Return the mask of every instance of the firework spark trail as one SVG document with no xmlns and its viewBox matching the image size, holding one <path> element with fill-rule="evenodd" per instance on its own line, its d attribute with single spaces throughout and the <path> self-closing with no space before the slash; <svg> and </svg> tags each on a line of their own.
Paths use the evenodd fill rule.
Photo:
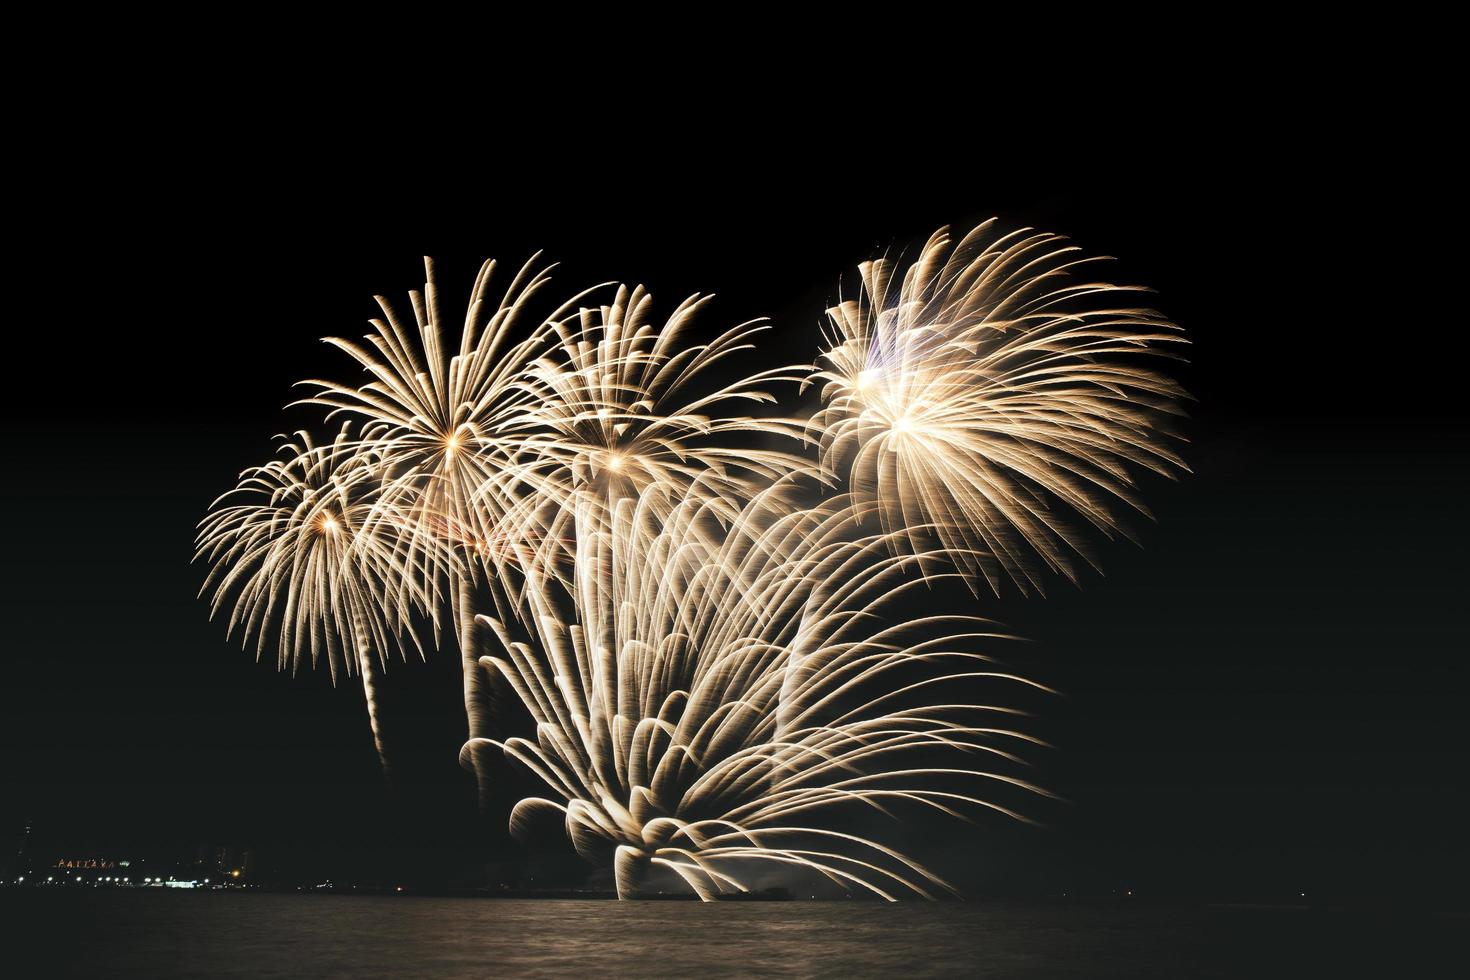
<svg viewBox="0 0 1470 980">
<path fill-rule="evenodd" d="M 1177 384 L 1140 361 L 1183 341 L 1177 327 L 1152 311 L 1125 303 L 1140 290 L 1085 278 L 1093 262 L 1058 236 L 1025 229 L 1002 235 L 990 220 L 952 246 L 947 228 L 935 233 L 902 275 L 887 257 L 861 265 L 862 292 L 828 311 L 831 327 L 818 380 L 826 407 L 819 416 L 825 462 L 848 473 L 853 486 L 876 500 L 882 525 L 912 551 L 924 548 L 922 528 L 932 527 L 940 545 L 955 555 L 972 581 L 983 577 L 997 592 L 1007 576 L 1022 590 L 1042 591 L 1047 570 L 1077 580 L 1072 554 L 1093 563 L 1085 539 L 1067 519 L 1068 511 L 1107 535 L 1127 532 L 1109 508 L 1115 501 L 1147 514 L 1135 491 L 1129 467 L 1169 475 L 1185 466 L 1169 445 L 1169 421 L 1186 395 Z"/>
<path fill-rule="evenodd" d="M 597 572 L 599 610 L 588 610 L 588 590 L 540 595 L 532 635 L 519 637 L 513 624 L 484 619 L 500 636 L 508 656 L 486 658 L 508 681 L 536 720 L 535 737 L 496 741 L 546 783 L 553 796 L 523 800 L 512 814 L 512 830 L 523 831 L 537 810 L 557 810 L 578 853 L 596 860 L 600 848 L 613 848 L 620 895 L 632 895 L 649 866 L 669 869 L 703 898 L 746 888 L 741 879 L 759 866 L 790 865 L 887 899 L 906 894 L 930 897 L 949 886 L 905 856 L 871 837 L 829 830 L 821 820 L 826 811 L 863 806 L 888 814 L 905 805 L 959 814 L 976 808 L 1016 813 L 972 787 L 943 788 L 946 777 L 986 782 L 1035 793 L 1039 788 L 974 758 L 1018 763 L 1013 747 L 1036 740 L 1008 726 L 1011 709 L 986 703 L 934 703 L 930 692 L 980 683 L 1040 687 L 1002 669 L 973 646 L 998 634 L 984 619 L 932 616 L 884 627 L 883 611 L 925 582 L 909 573 L 918 558 L 893 551 L 887 534 L 851 537 L 854 517 L 841 497 L 810 510 L 794 506 L 791 480 L 755 495 L 727 528 L 717 506 L 701 499 L 621 501 L 606 532 L 609 564 Z M 611 611 L 600 636 L 586 624 Z M 958 758 L 933 765 L 935 753 Z"/>
<path fill-rule="evenodd" d="M 255 636 L 260 656 L 275 625 L 277 668 L 327 664 L 335 683 L 339 669 L 359 673 L 383 775 L 391 774 L 379 722 L 376 678 L 389 652 L 405 653 L 404 636 L 423 654 L 410 622 L 417 613 L 432 617 L 434 611 L 421 584 L 424 571 L 396 533 L 381 533 L 404 520 L 381 495 L 380 458 L 363 450 L 350 425 L 343 425 L 332 443 L 318 446 L 305 431 L 283 440 L 276 460 L 243 472 L 237 487 L 218 499 L 198 529 L 195 557 L 211 564 L 200 595 L 212 591 L 211 617 L 229 607 L 227 635 Z"/>
</svg>

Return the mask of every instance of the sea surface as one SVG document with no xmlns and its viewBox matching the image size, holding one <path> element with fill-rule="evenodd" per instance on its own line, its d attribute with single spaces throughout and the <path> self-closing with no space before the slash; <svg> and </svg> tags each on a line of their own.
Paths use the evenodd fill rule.
<svg viewBox="0 0 1470 980">
<path fill-rule="evenodd" d="M 1056 904 L 804 902 L 725 903 L 535 900 L 219 892 L 109 892 L 6 889 L 0 896 L 5 976 L 194 977 L 784 977 L 1206 977 L 1467 976 L 1465 947 L 1470 920 L 1441 914 L 1299 908 Z"/>
</svg>

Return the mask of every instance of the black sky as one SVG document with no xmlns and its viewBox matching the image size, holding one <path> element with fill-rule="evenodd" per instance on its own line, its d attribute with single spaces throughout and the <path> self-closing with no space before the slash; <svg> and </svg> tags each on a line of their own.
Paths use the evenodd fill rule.
<svg viewBox="0 0 1470 980">
<path fill-rule="evenodd" d="M 411 181 L 374 153 L 303 146 L 268 128 L 239 143 L 218 132 L 165 143 L 122 166 L 71 165 L 42 195 L 49 219 L 36 229 L 35 305 L 10 332 L 3 586 L 6 679 L 0 691 L 0 833 L 11 836 L 27 819 L 52 840 L 118 848 L 145 842 L 238 841 L 369 865 L 445 869 L 476 862 L 495 831 L 476 827 L 455 754 L 460 736 L 452 656 L 391 670 L 385 710 L 412 761 L 405 794 L 385 800 L 356 691 L 317 675 L 283 676 L 227 643 L 195 596 L 202 572 L 189 564 L 194 523 L 239 470 L 266 457 L 272 434 L 312 421 L 310 412 L 280 413 L 300 377 L 349 377 L 348 363 L 317 338 L 361 335 L 376 291 L 399 297 L 422 282 L 421 254 L 436 255 L 450 296 L 465 292 L 481 257 L 517 264 L 538 248 L 563 263 L 556 282 L 567 289 L 615 278 L 648 284 L 664 310 L 695 290 L 718 294 L 710 322 L 773 317 L 772 358 L 810 359 L 823 306 L 861 258 L 988 217 L 1064 233 L 1091 252 L 1118 256 L 1112 275 L 1157 289 L 1156 306 L 1186 328 L 1193 345 L 1181 377 L 1194 395 L 1186 479 L 1145 484 L 1157 521 L 1134 523 L 1143 544 L 1101 547 L 1105 573 L 1041 599 L 1004 598 L 986 609 L 1033 641 L 1019 662 L 1066 693 L 1041 720 L 1056 749 L 1041 761 L 1043 780 L 1069 798 L 1040 833 L 990 828 L 950 852 L 968 882 L 993 891 L 1135 888 L 1158 892 L 1450 894 L 1470 868 L 1463 837 L 1470 806 L 1462 754 L 1470 692 L 1466 670 L 1467 416 L 1449 340 L 1458 318 L 1411 313 L 1405 295 L 1452 287 L 1425 274 L 1397 222 L 1430 216 L 1435 195 L 1385 175 L 1336 173 L 1280 119 L 1263 123 L 1256 146 L 1213 140 L 998 168 L 964 142 L 921 147 L 900 164 L 886 140 L 869 155 L 791 130 L 763 148 L 718 146 L 675 129 L 620 145 L 597 141 L 506 158 L 491 138 L 451 166 L 420 159 Z"/>
</svg>

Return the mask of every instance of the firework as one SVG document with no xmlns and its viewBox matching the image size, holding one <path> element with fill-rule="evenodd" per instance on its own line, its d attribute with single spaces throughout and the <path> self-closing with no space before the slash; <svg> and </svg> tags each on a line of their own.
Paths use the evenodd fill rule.
<svg viewBox="0 0 1470 980">
<path fill-rule="evenodd" d="M 412 515 L 418 529 L 430 532 L 444 547 L 425 551 L 435 564 L 434 587 L 476 575 L 483 559 L 493 562 L 506 553 L 494 543 L 503 540 L 505 497 L 480 491 L 501 481 L 515 463 L 525 438 L 525 420 L 535 394 L 523 384 L 522 371 L 555 343 L 557 320 L 568 315 L 591 290 L 578 294 L 527 327 L 531 302 L 549 280 L 550 268 L 540 268 L 535 256 L 517 272 L 497 303 L 489 294 L 497 263 L 488 260 L 482 267 L 469 298 L 456 345 L 446 342 L 444 314 L 432 260 L 425 259 L 426 285 L 409 294 L 413 325 L 387 297 L 375 296 L 384 316 L 374 319 L 365 344 L 329 336 L 325 341 L 348 354 L 371 379 L 360 386 L 316 379 L 300 383 L 318 390 L 302 402 L 357 417 L 363 421 L 362 441 L 385 461 L 386 494 Z"/>
<path fill-rule="evenodd" d="M 1147 514 L 1135 491 L 1130 467 L 1169 475 L 1184 464 L 1170 447 L 1170 421 L 1185 393 L 1147 363 L 1183 340 L 1176 326 L 1132 300 L 1140 290 L 1097 281 L 1088 275 L 1093 262 L 1058 236 L 1026 229 L 1002 235 L 988 221 L 953 245 L 946 228 L 934 234 L 902 275 L 887 257 L 861 265 L 861 294 L 830 309 L 828 343 L 815 379 L 822 385 L 823 456 L 828 465 L 848 474 L 855 490 L 875 500 L 882 525 L 915 553 L 935 538 L 973 580 L 982 577 L 997 591 L 1006 576 L 1022 589 L 1042 591 L 1047 570 L 1075 579 L 1074 554 L 1090 561 L 1086 539 L 1068 517 L 1075 514 L 1106 535 L 1127 531 L 1110 508 L 1114 502 Z"/>
<path fill-rule="evenodd" d="M 477 492 L 508 470 L 519 442 L 504 435 L 524 414 L 529 394 L 520 383 L 520 371 L 554 340 L 554 324 L 582 298 L 578 294 L 526 328 L 531 301 L 548 281 L 549 273 L 533 256 L 512 279 L 497 303 L 489 293 L 497 264 L 490 260 L 482 266 L 469 299 L 456 345 L 446 341 L 446 321 L 432 260 L 425 259 L 425 289 L 409 293 L 413 324 L 384 296 L 375 297 L 384 316 L 373 321 L 366 345 L 334 337 L 325 340 L 351 356 L 371 378 L 359 386 L 316 380 L 302 382 L 319 390 L 303 401 L 363 419 L 362 441 L 383 461 L 383 497 L 404 520 L 399 528 L 428 571 L 425 586 L 435 602 L 449 605 L 461 652 L 466 718 L 471 738 L 492 731 L 496 691 L 485 687 L 472 621 L 485 591 L 500 605 L 515 574 L 502 547 L 504 516 L 496 495 Z M 479 759 L 470 759 L 486 804 L 489 775 Z M 486 563 L 497 573 L 485 580 L 478 574 Z"/>
<path fill-rule="evenodd" d="M 754 338 L 769 327 L 758 320 L 736 325 L 703 344 L 686 342 L 687 331 L 708 298 L 690 296 L 660 326 L 651 319 L 652 297 L 641 287 L 623 287 L 602 307 L 582 309 L 575 321 L 556 324 L 557 344 L 526 367 L 521 377 L 527 410 L 503 428 L 519 436 L 512 462 L 480 487 L 478 498 L 503 515 L 510 538 L 519 543 L 518 566 L 539 589 L 550 576 L 574 587 L 610 559 L 603 549 L 612 516 L 622 500 L 641 500 L 651 507 L 665 507 L 668 501 L 698 499 L 721 523 L 730 524 L 753 495 L 788 474 L 814 472 L 816 467 L 808 458 L 764 445 L 773 442 L 795 446 L 806 437 L 807 423 L 789 419 L 753 417 L 740 411 L 742 405 L 773 403 L 768 386 L 802 379 L 803 366 L 764 371 L 721 386 L 709 380 L 715 369 L 752 346 Z"/>
<path fill-rule="evenodd" d="M 484 620 L 500 635 L 506 656 L 486 658 L 505 677 L 535 720 L 535 736 L 494 741 L 544 781 L 551 795 L 523 800 L 512 811 L 512 831 L 522 832 L 538 811 L 558 812 L 578 853 L 596 861 L 611 850 L 620 897 L 631 896 L 649 869 L 669 869 L 702 898 L 745 889 L 750 875 L 791 867 L 888 899 L 907 894 L 931 897 L 949 887 L 937 876 L 874 837 L 828 829 L 834 811 L 864 809 L 893 817 L 906 807 L 960 814 L 978 809 L 1020 814 L 982 793 L 982 784 L 1028 793 L 1042 791 L 1008 772 L 1020 762 L 1014 749 L 1036 740 L 1012 727 L 1013 710 L 984 702 L 950 702 L 941 692 L 1036 685 L 1002 669 L 975 647 L 997 637 L 991 624 L 971 617 L 921 616 L 883 627 L 884 613 L 925 582 L 909 573 L 918 558 L 892 550 L 887 534 L 849 537 L 855 518 L 841 497 L 810 510 L 797 507 L 790 480 L 754 496 L 729 526 L 717 507 L 695 497 L 652 503 L 648 495 L 619 502 L 605 531 L 607 563 L 591 576 L 596 588 L 540 597 L 532 634 L 520 638 L 512 624 Z"/>
<path fill-rule="evenodd" d="M 381 496 L 380 459 L 361 448 L 350 425 L 344 425 L 330 444 L 317 445 L 306 431 L 282 440 L 277 459 L 243 473 L 236 488 L 219 499 L 199 526 L 195 556 L 211 566 L 200 594 L 212 592 L 211 617 L 228 608 L 227 636 L 256 637 L 258 655 L 262 655 L 274 627 L 278 668 L 326 664 L 335 682 L 339 669 L 359 673 L 376 746 L 385 776 L 389 767 L 380 729 L 377 699 L 378 676 L 390 652 L 404 653 L 404 636 L 422 653 L 412 625 L 415 616 L 435 612 L 420 584 L 425 576 L 396 532 L 382 533 L 406 523 Z"/>
</svg>

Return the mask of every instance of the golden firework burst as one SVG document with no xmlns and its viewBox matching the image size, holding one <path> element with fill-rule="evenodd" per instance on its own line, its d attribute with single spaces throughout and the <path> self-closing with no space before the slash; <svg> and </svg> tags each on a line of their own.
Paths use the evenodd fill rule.
<svg viewBox="0 0 1470 980">
<path fill-rule="evenodd" d="M 436 611 L 422 585 L 425 569 L 397 531 L 409 522 L 382 494 L 381 459 L 363 446 L 348 423 L 329 444 L 316 444 L 307 431 L 283 438 L 276 460 L 243 472 L 237 486 L 218 500 L 198 528 L 195 558 L 211 565 L 200 594 L 211 593 L 211 617 L 228 608 L 227 635 L 255 636 L 258 654 L 264 653 L 269 636 L 274 636 L 279 669 L 326 663 L 335 682 L 339 669 L 359 674 L 381 763 L 388 772 L 378 717 L 377 677 L 390 653 L 404 654 L 406 642 L 423 654 L 413 623 L 434 617 Z"/>
<path fill-rule="evenodd" d="M 1025 229 L 1002 234 L 990 220 L 953 243 L 946 228 L 934 234 L 906 270 L 886 258 L 861 264 L 861 294 L 830 309 L 828 343 L 814 380 L 821 384 L 825 408 L 819 417 L 826 464 L 848 474 L 855 490 L 876 500 L 883 525 L 916 553 L 936 538 L 954 562 L 998 591 L 1007 576 L 1023 590 L 1043 591 L 1048 570 L 1075 579 L 1074 555 L 1090 560 L 1086 538 L 1073 524 L 1074 515 L 1108 536 L 1127 530 L 1111 509 L 1115 502 L 1146 514 L 1129 469 L 1168 474 L 1185 466 L 1170 444 L 1183 389 L 1148 363 L 1184 341 L 1176 326 L 1132 300 L 1141 290 L 1092 279 L 1088 272 L 1094 262 L 1059 236 Z"/>
</svg>

